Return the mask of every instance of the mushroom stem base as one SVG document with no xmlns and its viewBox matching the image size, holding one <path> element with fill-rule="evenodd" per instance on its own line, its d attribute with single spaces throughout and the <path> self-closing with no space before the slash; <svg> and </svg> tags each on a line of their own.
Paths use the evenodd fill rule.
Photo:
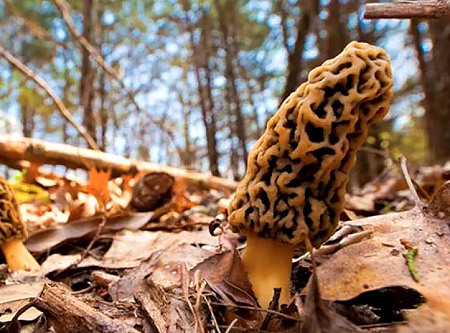
<svg viewBox="0 0 450 333">
<path fill-rule="evenodd" d="M 1 245 L 1 249 L 5 257 L 9 270 L 14 272 L 19 270 L 36 271 L 40 269 L 40 265 L 28 250 L 20 239 L 11 239 L 6 241 Z"/>
<path fill-rule="evenodd" d="M 290 279 L 293 253 L 295 247 L 290 244 L 277 241 L 272 239 L 268 239 L 259 237 L 255 234 L 249 234 L 247 237 L 247 245 L 242 257 L 246 269 L 255 294 L 261 306 L 267 309 L 274 294 L 274 288 L 281 288 L 281 292 L 279 304 L 287 304 L 290 300 Z"/>
</svg>

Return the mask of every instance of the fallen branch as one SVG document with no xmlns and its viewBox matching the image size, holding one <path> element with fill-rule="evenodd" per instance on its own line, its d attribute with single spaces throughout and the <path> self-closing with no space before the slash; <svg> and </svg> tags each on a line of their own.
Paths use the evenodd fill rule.
<svg viewBox="0 0 450 333">
<path fill-rule="evenodd" d="M 429 19 L 450 18 L 450 0 L 423 0 L 421 1 L 410 1 L 386 3 L 370 3 L 366 5 L 363 17 L 365 19 L 379 19 L 383 18 L 390 19 Z"/>
<path fill-rule="evenodd" d="M 129 333 L 136 333 L 140 332 L 117 319 L 113 319 L 86 304 L 74 296 L 67 290 L 55 283 L 51 282 L 45 285 L 41 294 L 34 302 L 34 305 L 40 310 L 49 315 L 50 321 L 56 332 L 89 333 L 95 332 L 104 333 L 118 332 Z"/>
<path fill-rule="evenodd" d="M 70 112 L 66 107 L 62 101 L 52 90 L 45 81 L 19 60 L 7 51 L 0 45 L 0 56 L 6 60 L 12 65 L 29 78 L 33 80 L 36 84 L 42 88 L 53 101 L 55 105 L 60 113 L 78 132 L 87 142 L 90 148 L 95 150 L 99 150 L 98 146 L 93 139 L 85 129 L 84 127 L 75 122 Z"/>
<path fill-rule="evenodd" d="M 64 144 L 47 142 L 42 140 L 25 138 L 18 138 L 8 135 L 0 135 L 0 161 L 13 168 L 18 162 L 23 160 L 35 163 L 55 165 L 61 165 L 71 168 L 80 168 L 88 170 L 93 167 L 111 169 L 113 175 L 118 175 L 130 172 L 133 170 L 147 172 L 163 171 L 168 173 L 175 177 L 188 183 L 208 188 L 213 188 L 231 191 L 235 191 L 236 183 L 232 181 L 218 177 L 189 171 L 184 169 L 170 167 L 148 162 L 128 159 L 117 155 L 72 146 Z"/>
</svg>

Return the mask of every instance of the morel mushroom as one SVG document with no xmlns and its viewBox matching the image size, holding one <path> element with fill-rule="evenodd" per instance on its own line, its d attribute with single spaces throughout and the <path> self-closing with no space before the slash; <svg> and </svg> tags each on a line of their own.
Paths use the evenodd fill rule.
<svg viewBox="0 0 450 333">
<path fill-rule="evenodd" d="M 229 222 L 233 230 L 247 237 L 247 245 L 243 255 L 243 260 L 255 293 L 261 306 L 267 307 L 273 295 L 273 288 L 281 287 L 280 305 L 290 301 L 289 287 L 292 258 L 295 246 L 305 243 L 308 238 L 313 246 L 318 247 L 332 235 L 338 223 L 350 171 L 356 160 L 356 152 L 365 140 L 370 124 L 383 118 L 388 111 L 392 95 L 393 82 L 389 58 L 383 49 L 365 43 L 351 42 L 342 53 L 311 71 L 306 82 L 288 97 L 269 121 L 265 131 L 249 154 L 247 172 L 237 188 L 236 194 L 229 206 Z"/>
<path fill-rule="evenodd" d="M 39 270 L 40 266 L 24 245 L 23 242 L 27 235 L 26 228 L 21 218 L 19 207 L 12 190 L 6 180 L 0 177 L 0 247 L 4 255 L 9 268 L 12 271 L 23 270 Z"/>
</svg>

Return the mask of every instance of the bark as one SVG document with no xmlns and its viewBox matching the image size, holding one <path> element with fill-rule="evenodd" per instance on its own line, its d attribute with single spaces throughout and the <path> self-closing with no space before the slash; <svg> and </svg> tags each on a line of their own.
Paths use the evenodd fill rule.
<svg viewBox="0 0 450 333">
<path fill-rule="evenodd" d="M 307 7 L 301 5 L 301 0 L 297 3 L 299 4 L 301 13 L 297 23 L 297 36 L 292 50 L 288 50 L 288 61 L 287 68 L 286 81 L 284 89 L 281 98 L 280 104 L 299 86 L 300 80 L 300 76 L 302 69 L 302 55 L 305 45 L 306 38 L 307 34 L 310 29 L 312 23 L 313 17 L 311 11 L 306 8 Z"/>
<path fill-rule="evenodd" d="M 34 110 L 27 105 L 21 103 L 20 106 L 21 117 L 22 127 L 23 136 L 26 137 L 30 137 L 30 139 L 33 135 L 34 130 L 35 126 L 34 114 Z"/>
<path fill-rule="evenodd" d="M 96 137 L 96 122 L 93 108 L 94 92 L 94 86 L 95 72 L 92 66 L 89 52 L 84 48 L 82 48 L 81 82 L 80 83 L 80 103 L 83 109 L 83 124 L 90 136 L 97 142 Z M 93 2 L 96 0 L 84 0 L 83 5 L 83 37 L 92 45 L 92 35 L 93 25 L 92 14 Z"/>
<path fill-rule="evenodd" d="M 41 87 L 52 100 L 60 113 L 78 132 L 86 141 L 91 149 L 99 150 L 95 142 L 89 134 L 84 127 L 75 122 L 70 112 L 67 108 L 62 101 L 42 78 L 37 75 L 29 68 L 18 59 L 8 52 L 0 45 L 0 56 L 2 57 L 27 77 L 31 79 L 40 87 Z"/>
<path fill-rule="evenodd" d="M 327 35 L 324 52 L 322 54 L 324 60 L 335 57 L 336 55 L 340 53 L 350 40 L 347 34 L 347 27 L 340 22 L 347 22 L 346 17 L 343 19 L 341 18 L 347 15 L 341 11 L 342 7 L 339 0 L 331 0 L 328 6 L 328 17 L 325 24 L 325 27 L 327 31 Z"/>
<path fill-rule="evenodd" d="M 53 282 L 48 282 L 44 287 L 40 295 L 34 302 L 35 306 L 40 310 L 48 314 L 51 323 L 56 332 L 89 333 L 93 332 L 106 333 L 118 332 L 129 333 L 138 333 L 138 331 L 118 319 L 114 319 L 91 307 L 74 296 L 62 284 L 58 284 Z"/>
<path fill-rule="evenodd" d="M 255 129 L 254 133 L 255 139 L 257 139 L 262 135 L 263 131 L 263 129 L 260 124 L 260 117 L 258 113 L 258 109 L 254 100 L 254 97 L 256 94 L 254 87 L 252 86 L 251 79 L 246 70 L 242 64 L 239 64 L 240 72 L 241 75 L 244 80 L 245 87 L 247 94 L 247 101 L 250 105 L 252 110 L 252 116 L 255 127 Z"/>
<path fill-rule="evenodd" d="M 218 160 L 219 156 L 217 150 L 217 143 L 215 133 L 217 132 L 216 119 L 214 105 L 214 99 L 212 95 L 212 75 L 210 65 L 210 60 L 212 56 L 210 39 L 211 39 L 209 30 L 210 28 L 208 20 L 208 15 L 204 11 L 202 20 L 203 22 L 202 32 L 203 38 L 202 37 L 203 47 L 203 52 L 201 52 L 203 56 L 203 71 L 204 69 L 206 83 L 205 86 L 207 101 L 207 112 L 209 120 L 209 135 L 211 136 L 209 140 L 211 146 L 208 150 L 212 156 L 211 159 L 215 162 L 211 167 L 211 171 L 213 175 L 220 176 L 218 164 Z"/>
<path fill-rule="evenodd" d="M 205 130 L 207 145 L 207 149 L 210 171 L 215 176 L 219 176 L 217 147 L 216 136 L 216 132 L 214 128 L 215 124 L 212 120 L 211 113 L 206 102 L 208 97 L 202 78 L 201 73 L 202 65 L 200 56 L 202 51 L 197 47 L 194 37 L 194 30 L 187 16 L 190 9 L 189 4 L 187 0 L 183 0 L 182 4 L 186 17 L 186 28 L 189 34 L 189 37 L 193 60 L 194 73 L 196 78 L 199 103 L 202 116 L 202 120 Z"/>
<path fill-rule="evenodd" d="M 429 146 L 432 156 L 432 160 L 437 163 L 444 162 L 450 158 L 450 128 L 449 124 L 450 114 L 450 49 L 450 25 L 444 21 L 429 21 L 429 32 L 433 47 L 431 53 L 431 60 L 427 62 L 425 68 L 426 82 L 424 86 L 429 95 L 426 107 L 425 118 L 429 141 Z"/>
<path fill-rule="evenodd" d="M 107 147 L 107 141 L 106 137 L 108 126 L 109 116 L 105 106 L 106 102 L 105 76 L 104 73 L 100 73 L 99 78 L 99 88 L 100 108 L 100 112 L 99 117 L 100 115 L 100 148 L 102 151 L 106 151 Z"/>
<path fill-rule="evenodd" d="M 395 3 L 371 3 L 366 5 L 364 16 L 365 19 L 384 18 L 408 18 L 412 19 L 435 18 L 450 18 L 450 1 L 446 0 L 422 0 L 420 1 L 407 1 Z"/>
<path fill-rule="evenodd" d="M 100 128 L 100 138 L 99 142 L 101 151 L 106 151 L 107 146 L 107 142 L 106 135 L 107 134 L 109 118 L 108 111 L 105 106 L 107 97 L 106 94 L 106 87 L 105 89 L 106 79 L 105 81 L 106 76 L 104 71 L 101 71 L 98 78 L 99 90 L 100 108 L 99 112 Z M 101 19 L 103 15 L 103 10 L 99 10 L 97 15 L 96 34 L 99 46 L 100 55 L 104 58 L 104 52 L 102 48 L 104 38 L 103 37 L 103 26 L 101 23 Z"/>
<path fill-rule="evenodd" d="M 183 165 L 188 168 L 192 167 L 195 159 L 194 156 L 195 153 L 192 147 L 192 145 L 189 128 L 190 124 L 190 120 L 191 112 L 188 104 L 185 100 L 181 91 L 178 91 L 178 99 L 182 109 L 183 121 L 183 132 L 184 148 L 183 152 L 180 157 Z M 183 78 L 184 84 L 187 84 L 186 71 L 183 72 Z"/>
<path fill-rule="evenodd" d="M 179 179 L 188 183 L 208 188 L 208 187 L 226 190 L 234 190 L 237 183 L 222 178 L 199 173 L 192 172 L 182 169 L 170 167 L 148 162 L 128 159 L 117 155 L 56 143 L 47 142 L 42 140 L 22 138 L 17 138 L 7 135 L 0 135 L 0 161 L 9 166 L 13 167 L 23 160 L 41 164 L 58 165 L 62 165 L 71 168 L 79 168 L 87 170 L 93 167 L 111 169 L 114 175 L 118 175 L 133 171 L 154 172 L 166 172 Z"/>
<path fill-rule="evenodd" d="M 219 0 L 215 0 L 215 4 L 218 12 L 220 29 L 222 34 L 223 45 L 225 52 L 225 76 L 229 84 L 231 100 L 232 104 L 231 105 L 235 115 L 235 119 L 234 126 L 237 138 L 238 138 L 244 164 L 246 166 L 248 153 L 246 145 L 247 143 L 247 136 L 245 126 L 245 122 L 241 106 L 241 103 L 237 87 L 237 73 L 236 75 L 233 59 L 237 59 L 238 55 L 237 49 L 233 47 L 236 43 L 230 31 L 232 24 L 230 23 L 229 16 L 237 15 L 237 11 L 235 7 L 235 0 L 226 1 L 226 7 L 222 7 Z"/>
</svg>

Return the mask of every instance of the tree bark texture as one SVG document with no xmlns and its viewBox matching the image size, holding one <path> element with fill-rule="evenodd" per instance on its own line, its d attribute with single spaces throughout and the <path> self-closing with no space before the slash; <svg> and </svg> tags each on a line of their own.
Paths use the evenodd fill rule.
<svg viewBox="0 0 450 333">
<path fill-rule="evenodd" d="M 215 176 L 219 176 L 218 159 L 216 135 L 214 110 L 210 109 L 213 104 L 211 99 L 207 105 L 208 94 L 205 86 L 203 82 L 201 73 L 202 67 L 202 57 L 201 52 L 204 52 L 197 47 L 194 36 L 194 30 L 188 18 L 188 13 L 190 9 L 190 6 L 187 0 L 183 0 L 182 3 L 183 9 L 185 13 L 186 19 L 185 25 L 189 35 L 194 67 L 194 72 L 197 83 L 197 88 L 200 108 L 202 116 L 202 120 L 205 130 L 207 145 L 207 151 L 210 169 L 211 173 Z"/>
<path fill-rule="evenodd" d="M 425 113 L 425 119 L 429 140 L 429 147 L 432 154 L 433 162 L 439 163 L 444 162 L 450 158 L 450 59 L 450 24 L 444 20 L 440 21 L 429 21 L 429 33 L 433 47 L 431 51 L 431 60 L 426 63 L 426 75 L 427 81 L 425 85 L 429 95 L 429 99 L 428 108 Z"/>
<path fill-rule="evenodd" d="M 74 296 L 60 284 L 49 282 L 44 287 L 39 297 L 34 301 L 37 308 L 49 315 L 50 321 L 53 327 L 57 333 L 63 333 L 67 332 L 76 333 L 90 333 L 94 332 L 103 333 L 138 333 L 138 331 L 124 323 L 123 321 L 116 319 L 110 317 L 91 307 Z"/>
<path fill-rule="evenodd" d="M 31 138 L 33 135 L 34 130 L 35 126 L 34 113 L 35 113 L 33 109 L 25 103 L 20 103 L 20 108 L 22 127 L 23 136 Z"/>
<path fill-rule="evenodd" d="M 233 39 L 232 33 L 230 31 L 231 23 L 229 17 L 237 14 L 235 3 L 235 0 L 226 1 L 226 6 L 224 7 L 220 4 L 220 0 L 215 0 L 215 4 L 218 12 L 220 29 L 222 34 L 223 45 L 225 53 L 225 76 L 227 79 L 229 86 L 231 99 L 235 117 L 234 127 L 241 151 L 244 165 L 246 165 L 247 161 L 248 151 L 246 146 L 247 142 L 247 136 L 245 127 L 245 123 L 238 91 L 237 86 L 237 74 L 235 71 L 235 64 L 233 60 L 238 58 L 238 50 L 234 48 L 237 44 Z"/>
<path fill-rule="evenodd" d="M 306 38 L 308 32 L 310 28 L 313 18 L 312 13 L 303 6 L 301 1 L 299 1 L 300 11 L 301 11 L 300 16 L 297 23 L 297 36 L 292 50 L 287 49 L 288 53 L 288 61 L 287 68 L 286 81 L 284 89 L 281 98 L 281 103 L 299 86 L 300 76 L 302 69 L 302 54 L 305 46 Z"/>
<path fill-rule="evenodd" d="M 83 124 L 90 136 L 97 142 L 96 137 L 96 122 L 93 108 L 94 94 L 94 85 L 95 73 L 90 58 L 90 53 L 84 48 L 82 48 L 82 61 L 81 70 L 80 93 L 80 103 L 83 109 Z M 93 21 L 93 10 L 94 0 L 83 0 L 83 37 L 92 45 Z"/>
<path fill-rule="evenodd" d="M 408 18 L 410 19 L 450 18 L 450 0 L 422 0 L 420 1 L 410 1 L 386 3 L 370 3 L 366 5 L 364 16 L 365 19 L 392 18 L 402 19 Z"/>
</svg>

